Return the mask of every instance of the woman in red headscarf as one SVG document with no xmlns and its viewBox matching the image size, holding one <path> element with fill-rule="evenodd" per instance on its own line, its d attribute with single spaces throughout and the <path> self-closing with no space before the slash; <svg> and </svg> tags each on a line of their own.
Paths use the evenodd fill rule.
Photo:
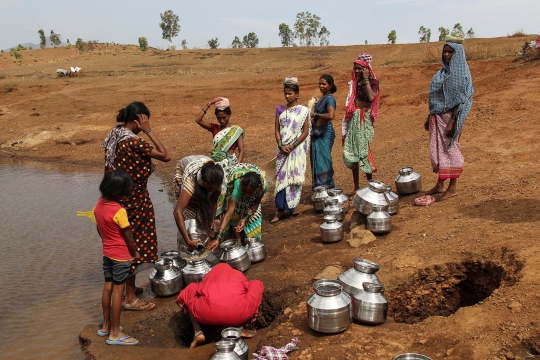
<svg viewBox="0 0 540 360">
<path fill-rule="evenodd" d="M 355 191 L 359 188 L 359 171 L 360 169 L 365 173 L 368 180 L 372 180 L 372 173 L 377 171 L 371 148 L 374 132 L 373 124 L 379 113 L 379 83 L 371 67 L 370 63 L 372 59 L 371 55 L 364 53 L 359 55 L 354 64 L 352 72 L 352 79 L 349 83 L 349 91 L 346 104 L 346 111 L 342 123 L 343 160 L 346 166 L 352 170 Z"/>
</svg>

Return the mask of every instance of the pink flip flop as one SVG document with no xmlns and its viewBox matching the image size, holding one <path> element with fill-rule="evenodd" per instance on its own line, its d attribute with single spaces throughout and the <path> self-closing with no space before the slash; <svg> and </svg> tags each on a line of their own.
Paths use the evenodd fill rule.
<svg viewBox="0 0 540 360">
<path fill-rule="evenodd" d="M 429 195 L 425 195 L 415 199 L 415 204 L 418 206 L 427 206 L 435 202 L 436 202 L 436 200 L 433 196 Z"/>
</svg>

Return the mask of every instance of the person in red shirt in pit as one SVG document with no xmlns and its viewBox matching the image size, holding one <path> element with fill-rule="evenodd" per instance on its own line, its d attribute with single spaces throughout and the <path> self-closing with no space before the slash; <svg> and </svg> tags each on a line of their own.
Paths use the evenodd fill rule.
<svg viewBox="0 0 540 360">
<path fill-rule="evenodd" d="M 118 202 L 130 194 L 133 188 L 133 182 L 130 175 L 122 170 L 114 170 L 105 174 L 99 188 L 102 195 L 93 210 L 98 232 L 102 240 L 103 248 L 103 268 L 105 280 L 102 297 L 103 318 L 103 326 L 98 330 L 97 335 L 104 337 L 108 335 L 107 344 L 114 345 L 137 345 L 139 341 L 121 332 L 120 323 L 120 317 L 122 305 L 122 297 L 126 280 L 130 274 L 131 260 L 141 257 L 136 250 L 126 210 Z"/>
</svg>

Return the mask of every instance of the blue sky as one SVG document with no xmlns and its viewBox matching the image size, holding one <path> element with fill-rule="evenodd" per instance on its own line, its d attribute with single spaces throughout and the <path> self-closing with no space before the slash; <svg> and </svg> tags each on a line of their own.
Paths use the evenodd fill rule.
<svg viewBox="0 0 540 360">
<path fill-rule="evenodd" d="M 540 0 L 455 0 L 451 1 L 429 0 L 393 0 L 353 1 L 349 0 L 311 1 L 304 0 L 236 1 L 220 1 L 210 0 L 200 1 L 134 0 L 130 1 L 102 0 L 77 1 L 55 0 L 0 0 L 0 49 L 5 49 L 20 43 L 32 42 L 39 43 L 38 29 L 43 28 L 48 36 L 51 29 L 62 35 L 62 41 L 69 39 L 73 44 L 77 38 L 137 45 L 139 36 L 145 36 L 150 46 L 167 48 L 168 42 L 161 38 L 160 19 L 159 14 L 170 9 L 180 17 L 181 32 L 172 42 L 179 47 L 182 39 L 186 39 L 189 47 L 205 48 L 209 39 L 217 37 L 221 47 L 228 47 L 236 35 L 241 38 L 250 32 L 255 32 L 260 40 L 259 47 L 280 46 L 278 27 L 281 22 L 293 27 L 297 12 L 308 11 L 321 17 L 321 21 L 331 32 L 330 45 L 344 45 L 363 44 L 366 39 L 371 44 L 386 43 L 388 34 L 393 29 L 397 31 L 397 43 L 418 43 L 418 30 L 421 25 L 432 29 L 432 41 L 437 40 L 439 26 L 450 28 L 457 22 L 461 23 L 465 31 L 472 27 L 478 37 L 493 37 L 504 36 L 520 29 L 528 33 L 539 33 Z"/>
</svg>

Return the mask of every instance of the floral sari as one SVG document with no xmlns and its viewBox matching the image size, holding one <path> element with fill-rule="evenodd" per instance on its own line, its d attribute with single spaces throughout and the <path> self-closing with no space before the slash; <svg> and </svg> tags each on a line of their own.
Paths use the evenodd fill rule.
<svg viewBox="0 0 540 360">
<path fill-rule="evenodd" d="M 309 149 L 311 128 L 305 140 L 287 155 L 283 154 L 278 148 L 276 159 L 276 184 L 274 193 L 276 197 L 276 205 L 279 211 L 292 211 L 299 203 L 301 194 L 302 186 L 305 180 L 305 175 L 307 163 L 307 156 Z M 309 120 L 309 108 L 300 105 L 296 105 L 290 109 L 284 109 L 281 105 L 277 110 L 275 114 L 279 116 L 280 132 L 282 143 L 286 146 L 291 145 L 300 138 L 303 128 L 304 122 Z"/>
<path fill-rule="evenodd" d="M 237 165 L 238 161 L 236 155 L 228 153 L 229 149 L 236 143 L 240 136 L 244 136 L 244 130 L 238 124 L 221 130 L 213 137 L 213 144 L 214 148 L 212 152 L 211 158 L 224 169 L 226 177 L 229 178 L 234 167 Z"/>
</svg>

